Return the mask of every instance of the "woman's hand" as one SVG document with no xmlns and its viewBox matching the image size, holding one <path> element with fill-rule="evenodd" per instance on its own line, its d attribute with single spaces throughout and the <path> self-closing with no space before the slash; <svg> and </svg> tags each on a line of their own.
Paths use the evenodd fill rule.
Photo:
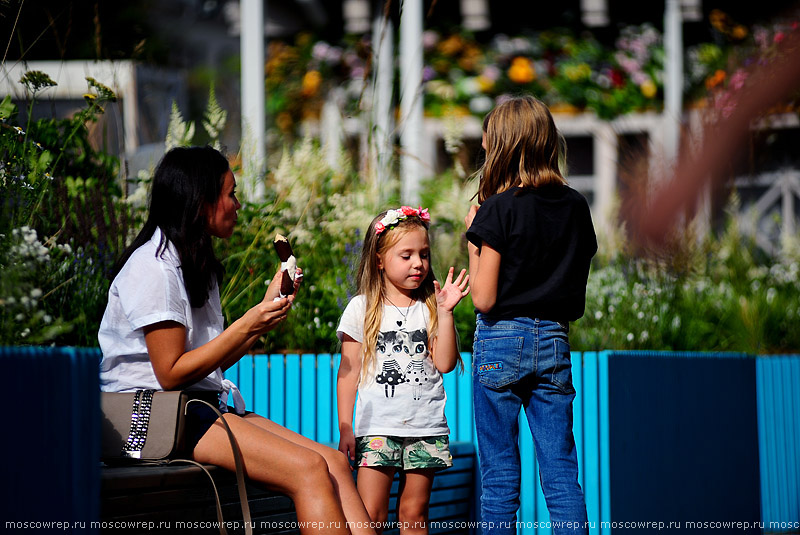
<svg viewBox="0 0 800 535">
<path fill-rule="evenodd" d="M 264 297 L 264 301 L 274 301 L 275 299 L 280 297 L 280 290 L 282 274 L 282 270 L 279 269 L 271 280 Z M 293 302 L 303 279 L 303 274 L 302 269 L 298 267 L 296 270 L 294 281 L 294 293 L 287 298 L 292 302 Z"/>
<path fill-rule="evenodd" d="M 280 298 L 276 300 L 268 300 L 266 296 L 264 300 L 246 312 L 242 319 L 246 321 L 248 326 L 249 335 L 261 335 L 275 328 L 281 322 L 285 320 L 291 307 L 293 296 L 286 298 Z"/>
<path fill-rule="evenodd" d="M 443 287 L 440 286 L 438 281 L 434 281 L 435 294 L 437 302 L 438 311 L 451 312 L 462 298 L 468 295 L 470 291 L 468 284 L 469 280 L 469 276 L 466 271 L 466 269 L 462 269 L 457 278 L 453 281 L 454 268 L 451 265 Z"/>
</svg>

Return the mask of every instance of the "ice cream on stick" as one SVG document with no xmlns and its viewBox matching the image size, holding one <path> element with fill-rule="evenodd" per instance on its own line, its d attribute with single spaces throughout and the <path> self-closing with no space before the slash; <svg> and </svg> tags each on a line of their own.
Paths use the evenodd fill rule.
<svg viewBox="0 0 800 535">
<path fill-rule="evenodd" d="M 276 251 L 281 261 L 281 274 L 280 299 L 291 295 L 294 291 L 294 282 L 297 271 L 297 263 L 292 250 L 291 246 L 286 238 L 280 234 L 276 234 L 273 243 Z"/>
</svg>

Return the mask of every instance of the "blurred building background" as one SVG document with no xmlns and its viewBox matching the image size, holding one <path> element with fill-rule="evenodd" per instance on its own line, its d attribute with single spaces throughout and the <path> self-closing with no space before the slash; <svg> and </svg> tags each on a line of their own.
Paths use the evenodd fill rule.
<svg viewBox="0 0 800 535">
<path fill-rule="evenodd" d="M 85 76 L 92 76 L 116 90 L 120 98 L 93 128 L 95 143 L 123 159 L 128 177 L 152 165 L 162 153 L 173 102 L 186 120 L 201 121 L 212 86 L 219 104 L 229 114 L 219 140 L 231 155 L 239 151 L 242 136 L 241 33 L 247 14 L 239 0 L 181 0 L 98 2 L 51 0 L 7 0 L 0 4 L 0 35 L 7 36 L 0 90 L 24 104 L 26 97 L 17 79 L 28 69 L 44 70 L 60 85 L 42 94 L 33 115 L 69 115 L 82 102 Z M 404 81 L 400 2 L 367 0 L 295 0 L 263 3 L 267 134 L 263 144 L 269 157 L 291 138 L 312 134 L 331 146 L 332 164 L 339 150 L 349 151 L 365 173 L 403 173 L 396 154 L 412 152 L 416 180 L 437 175 L 455 164 L 467 174 L 479 161 L 480 117 L 494 104 L 478 97 L 458 102 L 459 82 L 481 79 L 456 62 L 432 70 L 434 80 L 424 79 L 424 116 L 415 136 L 417 149 L 411 150 L 401 138 L 405 118 L 400 101 Z M 436 37 L 439 48 L 457 35 L 463 48 L 519 46 L 518 36 L 528 40 L 516 55 L 531 58 L 530 66 L 539 78 L 519 90 L 536 92 L 549 49 L 534 50 L 554 28 L 575 39 L 573 48 L 595 43 L 614 51 L 627 28 L 652 27 L 659 37 L 649 52 L 661 72 L 652 73 L 654 105 L 604 111 L 585 107 L 553 105 L 558 124 L 568 139 L 570 182 L 587 196 L 600 224 L 612 217 L 615 200 L 667 160 L 676 135 L 688 136 L 702 127 L 704 105 L 689 96 L 691 65 L 684 65 L 679 113 L 668 111 L 668 6 L 672 3 L 678 11 L 682 58 L 700 42 L 732 47 L 752 39 L 753 28 L 775 26 L 775 20 L 791 20 L 796 1 L 766 0 L 755 5 L 714 0 L 668 0 L 660 3 L 629 0 L 566 0 L 562 2 L 519 2 L 476 0 L 429 0 L 421 3 L 424 38 Z M 800 158 L 792 148 L 800 141 L 800 128 L 795 111 L 788 108 L 754 129 L 749 153 L 732 159 L 730 171 L 740 195 L 742 213 L 759 214 L 746 220 L 763 248 L 773 252 L 782 235 L 794 233 L 800 209 L 794 199 L 800 194 Z M 698 208 L 710 226 L 728 201 L 725 192 L 708 196 Z M 343 60 L 319 59 L 326 49 L 340 55 L 354 52 L 361 66 L 342 76 Z M 443 109 L 437 91 L 455 91 L 454 106 Z M 392 71 L 383 86 L 376 76 L 381 64 Z M 388 63 L 377 55 L 382 42 L 390 42 Z M 587 93 L 577 73 L 573 91 Z M 708 87 L 714 70 L 695 84 Z M 194 142 L 204 143 L 206 134 L 199 127 Z M 747 29 L 747 37 L 734 37 L 739 28 Z M 456 146 L 448 146 L 448 135 L 455 138 Z M 306 77 L 313 70 L 322 80 Z M 289 86 L 303 86 L 292 94 Z M 553 60 L 549 69 L 561 69 Z"/>
</svg>

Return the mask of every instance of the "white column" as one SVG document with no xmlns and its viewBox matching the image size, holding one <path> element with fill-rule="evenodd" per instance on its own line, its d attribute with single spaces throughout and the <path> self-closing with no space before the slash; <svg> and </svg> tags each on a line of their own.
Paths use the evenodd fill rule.
<svg viewBox="0 0 800 535">
<path fill-rule="evenodd" d="M 345 22 L 345 32 L 360 34 L 369 31 L 370 24 L 369 14 L 370 8 L 368 0 L 344 0 L 342 4 L 342 11 Z"/>
<path fill-rule="evenodd" d="M 581 15 L 582 21 L 585 25 L 590 27 L 605 26 L 609 24 L 609 18 L 608 13 L 607 0 L 581 0 Z"/>
<path fill-rule="evenodd" d="M 666 0 L 664 31 L 665 65 L 664 88 L 664 154 L 667 165 L 671 165 L 678 156 L 682 110 L 683 72 L 683 52 L 682 21 L 680 0 Z"/>
<path fill-rule="evenodd" d="M 595 178 L 593 214 L 599 230 L 608 231 L 616 222 L 612 220 L 612 213 L 616 192 L 616 183 L 618 140 L 617 133 L 608 121 L 599 121 L 593 133 L 594 147 L 594 159 L 593 163 Z"/>
<path fill-rule="evenodd" d="M 404 0 L 401 5 L 400 31 L 401 93 L 400 97 L 402 158 L 401 163 L 401 202 L 411 205 L 419 203 L 419 185 L 423 169 L 420 159 L 423 140 L 423 106 L 422 83 L 423 57 L 422 41 L 423 13 L 422 0 Z"/>
<path fill-rule="evenodd" d="M 331 168 L 335 170 L 340 170 L 341 157 L 344 134 L 344 125 L 341 111 L 343 99 L 343 88 L 334 88 L 328 94 L 323 105 L 320 124 L 320 137 L 326 161 Z"/>
<path fill-rule="evenodd" d="M 473 31 L 480 31 L 488 29 L 491 25 L 490 22 L 488 4 L 487 0 L 460 0 L 460 4 L 462 19 L 462 24 L 465 29 Z"/>
<path fill-rule="evenodd" d="M 791 240 L 795 235 L 796 230 L 795 201 L 795 192 L 792 184 L 797 180 L 796 176 L 791 171 L 784 171 L 781 181 L 782 207 L 782 242 L 785 248 L 789 244 Z"/>
<path fill-rule="evenodd" d="M 264 61 L 265 35 L 264 0 L 240 0 L 241 28 L 240 40 L 241 54 L 241 103 L 242 131 L 241 135 L 243 172 L 241 177 L 244 181 L 243 188 L 250 200 L 263 199 L 265 191 L 264 186 L 266 124 L 265 115 L 265 76 Z"/>
<path fill-rule="evenodd" d="M 391 177 L 393 146 L 393 122 L 392 118 L 394 62 L 394 31 L 391 19 L 385 15 L 384 10 L 380 7 L 383 2 L 375 2 L 379 8 L 375 9 L 372 40 L 376 59 L 376 67 L 374 73 L 372 97 L 372 108 L 370 136 L 371 143 L 371 163 L 377 183 L 379 195 L 383 195 L 386 191 L 385 185 Z"/>
</svg>

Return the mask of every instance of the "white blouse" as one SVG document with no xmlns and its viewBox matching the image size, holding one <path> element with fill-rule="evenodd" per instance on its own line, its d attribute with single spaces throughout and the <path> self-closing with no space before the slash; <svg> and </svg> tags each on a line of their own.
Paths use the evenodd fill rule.
<svg viewBox="0 0 800 535">
<path fill-rule="evenodd" d="M 163 232 L 158 228 L 149 241 L 134 251 L 112 283 L 108 293 L 108 303 L 97 335 L 103 356 L 100 367 L 101 390 L 112 392 L 127 392 L 143 389 L 162 390 L 148 356 L 143 327 L 164 321 L 176 321 L 186 328 L 185 350 L 189 351 L 205 344 L 221 334 L 224 328 L 218 285 L 214 282 L 205 305 L 192 309 L 186 289 L 177 251 L 170 242 L 158 257 L 156 253 Z M 230 381 L 225 380 L 221 369 L 217 368 L 205 378 L 190 386 L 191 390 L 208 390 L 224 392 L 234 389 L 234 398 L 241 398 Z M 243 400 L 237 405 L 237 412 L 244 411 Z"/>
</svg>

